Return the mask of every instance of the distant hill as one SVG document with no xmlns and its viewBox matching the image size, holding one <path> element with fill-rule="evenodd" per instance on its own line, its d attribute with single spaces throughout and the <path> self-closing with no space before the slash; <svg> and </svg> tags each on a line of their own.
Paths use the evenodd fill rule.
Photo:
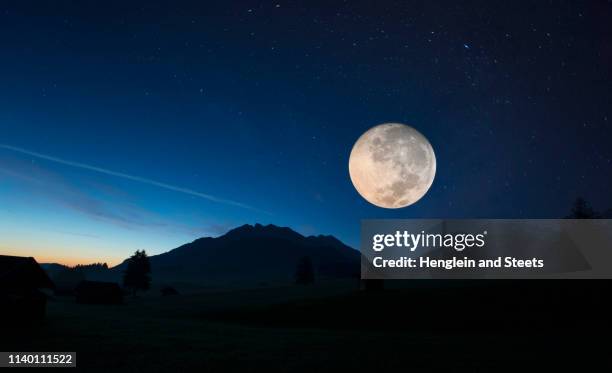
<svg viewBox="0 0 612 373">
<path fill-rule="evenodd" d="M 217 238 L 208 237 L 199 239 L 162 254 L 150 256 L 153 282 L 192 282 L 218 284 L 240 284 L 270 281 L 293 281 L 297 264 L 300 259 L 307 256 L 312 260 L 317 278 L 343 278 L 359 276 L 360 253 L 332 236 L 304 236 L 288 228 L 271 225 L 264 226 L 258 224 L 240 226 Z M 111 270 L 118 275 L 124 272 L 127 265 L 125 261 Z"/>
<path fill-rule="evenodd" d="M 69 267 L 66 266 L 61 264 L 55 263 L 41 263 L 40 265 L 41 267 L 47 274 L 52 279 L 57 276 L 57 274 L 69 268 Z"/>
<path fill-rule="evenodd" d="M 83 265 L 78 265 L 74 267 L 71 267 L 56 263 L 42 263 L 40 265 L 47 274 L 54 282 L 56 292 L 68 293 L 72 292 L 78 283 L 83 280 L 105 281 L 106 280 L 117 281 L 117 275 L 109 269 L 106 263 L 98 263 Z"/>
</svg>

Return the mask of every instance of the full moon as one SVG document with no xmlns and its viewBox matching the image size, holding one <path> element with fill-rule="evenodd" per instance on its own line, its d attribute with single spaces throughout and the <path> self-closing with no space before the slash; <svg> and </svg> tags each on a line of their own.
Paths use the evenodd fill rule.
<svg viewBox="0 0 612 373">
<path fill-rule="evenodd" d="M 389 123 L 376 126 L 370 129 L 359 138 L 352 149 L 349 160 L 349 171 L 351 180 L 358 193 L 369 202 L 379 207 L 392 209 L 405 207 L 413 204 L 424 196 L 432 184 L 436 173 L 436 160 L 433 148 L 429 142 L 420 132 L 409 126 L 397 123 Z"/>
</svg>

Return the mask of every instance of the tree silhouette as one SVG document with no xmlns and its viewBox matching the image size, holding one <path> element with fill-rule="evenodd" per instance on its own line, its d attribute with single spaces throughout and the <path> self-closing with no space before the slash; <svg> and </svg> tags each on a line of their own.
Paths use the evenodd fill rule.
<svg viewBox="0 0 612 373">
<path fill-rule="evenodd" d="M 593 210 L 591 206 L 583 198 L 579 197 L 575 201 L 570 214 L 565 218 L 572 219 L 590 219 L 599 218 L 600 214 Z"/>
<path fill-rule="evenodd" d="M 128 259 L 127 268 L 124 274 L 123 283 L 125 287 L 132 290 L 132 294 L 135 296 L 137 291 L 140 290 L 145 291 L 149 289 L 151 280 L 150 275 L 151 272 L 149 258 L 144 250 L 140 251 L 136 251 L 135 254 Z"/>
<path fill-rule="evenodd" d="M 84 264 L 78 264 L 74 267 L 75 269 L 88 270 L 108 270 L 108 266 L 105 262 L 103 263 L 96 263 L 88 264 L 82 265 Z"/>
<path fill-rule="evenodd" d="M 314 270 L 312 262 L 309 257 L 304 257 L 299 260 L 296 270 L 295 278 L 296 284 L 303 284 L 301 285 L 312 284 L 314 281 Z"/>
</svg>

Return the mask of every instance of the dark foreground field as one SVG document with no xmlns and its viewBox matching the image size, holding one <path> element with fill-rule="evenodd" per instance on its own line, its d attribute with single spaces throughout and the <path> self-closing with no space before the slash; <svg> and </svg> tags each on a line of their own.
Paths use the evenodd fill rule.
<svg viewBox="0 0 612 373">
<path fill-rule="evenodd" d="M 240 290 L 161 297 L 151 295 L 126 300 L 126 304 L 117 306 L 78 305 L 70 297 L 49 300 L 46 322 L 42 327 L 3 333 L 2 351 L 77 351 L 77 365 L 81 370 L 107 372 L 161 372 L 197 369 L 202 372 L 253 371 L 319 372 L 324 371 L 381 371 L 395 369 L 402 371 L 526 371 L 538 368 L 548 370 L 554 367 L 573 368 L 581 371 L 595 362 L 609 364 L 609 308 L 592 287 L 561 282 L 536 288 L 528 282 L 449 286 L 436 283 L 416 284 L 403 289 L 390 289 L 369 295 L 359 291 L 357 283 L 344 282 L 308 287 L 291 286 L 250 290 Z"/>
</svg>

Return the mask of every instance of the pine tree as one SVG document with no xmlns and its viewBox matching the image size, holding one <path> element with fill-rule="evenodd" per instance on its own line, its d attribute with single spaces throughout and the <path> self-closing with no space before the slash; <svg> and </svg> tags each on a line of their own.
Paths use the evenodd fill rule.
<svg viewBox="0 0 612 373">
<path fill-rule="evenodd" d="M 136 251 L 135 254 L 128 259 L 127 268 L 124 274 L 123 282 L 125 287 L 132 290 L 132 294 L 135 296 L 137 291 L 141 290 L 145 291 L 149 289 L 151 280 L 150 275 L 151 272 L 149 258 L 144 250 L 140 251 Z"/>
</svg>

